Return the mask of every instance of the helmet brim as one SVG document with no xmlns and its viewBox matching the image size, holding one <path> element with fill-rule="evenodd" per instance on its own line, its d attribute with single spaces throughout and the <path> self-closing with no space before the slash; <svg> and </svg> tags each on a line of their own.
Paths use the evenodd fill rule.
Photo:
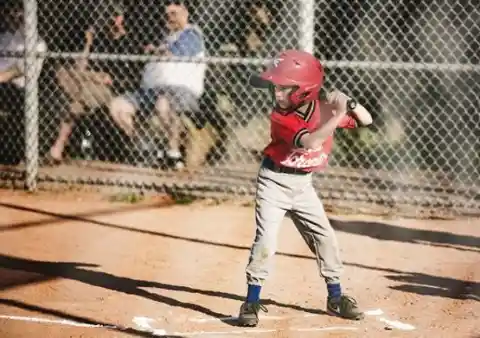
<svg viewBox="0 0 480 338">
<path fill-rule="evenodd" d="M 249 79 L 249 84 L 254 87 L 257 88 L 265 89 L 270 87 L 272 83 L 268 80 L 264 78 L 261 74 L 252 74 Z"/>
<path fill-rule="evenodd" d="M 283 83 L 285 82 L 283 78 L 279 76 L 276 72 L 269 70 L 271 71 L 266 71 L 260 74 L 253 74 L 250 78 L 250 84 L 255 87 L 258 88 L 268 88 L 272 85 L 288 85 L 288 83 Z"/>
</svg>

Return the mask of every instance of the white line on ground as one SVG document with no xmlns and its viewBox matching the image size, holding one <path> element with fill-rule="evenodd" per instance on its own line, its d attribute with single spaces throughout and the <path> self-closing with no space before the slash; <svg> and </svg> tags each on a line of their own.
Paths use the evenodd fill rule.
<svg viewBox="0 0 480 338">
<path fill-rule="evenodd" d="M 290 328 L 289 330 L 293 331 L 304 332 L 323 331 L 355 331 L 359 329 L 356 327 L 345 327 L 333 326 L 331 327 L 309 328 Z"/>
<path fill-rule="evenodd" d="M 62 319 L 52 319 L 20 316 L 8 315 L 0 315 L 0 319 L 34 322 L 48 324 L 54 324 L 78 327 L 97 328 L 111 328 L 115 329 L 119 327 L 113 325 L 93 324 Z M 185 335 L 189 336 L 210 335 L 260 334 L 261 333 L 277 332 L 280 330 L 272 329 L 249 329 L 247 330 L 219 331 L 199 331 L 179 333 L 179 332 L 169 334 L 182 336 Z M 163 336 L 168 334 L 164 329 L 157 329 L 152 326 L 158 321 L 152 318 L 136 316 L 131 321 L 141 330 L 149 332 L 157 336 Z M 370 310 L 365 312 L 366 315 L 377 316 L 377 320 L 385 323 L 388 327 L 406 331 L 416 330 L 414 326 L 409 324 L 403 323 L 399 321 L 391 320 L 384 317 L 380 317 L 384 312 L 380 309 Z M 286 330 L 301 332 L 328 331 L 351 331 L 358 330 L 358 327 L 340 326 L 334 326 L 330 327 L 294 328 L 289 328 Z M 263 317 L 262 320 L 268 319 L 271 320 L 282 320 L 294 318 L 311 317 L 317 315 L 311 314 L 306 314 L 301 316 L 277 316 Z M 222 318 L 197 318 L 192 321 L 203 322 L 225 319 L 236 319 L 234 316 Z"/>
<path fill-rule="evenodd" d="M 415 327 L 409 324 L 403 323 L 399 321 L 396 321 L 388 319 L 384 317 L 379 317 L 378 320 L 382 322 L 386 323 L 388 328 L 393 328 L 401 330 L 408 331 L 415 330 Z M 385 313 L 380 309 L 377 309 L 375 310 L 365 311 L 366 316 L 367 315 L 376 316 L 380 316 Z"/>
<path fill-rule="evenodd" d="M 231 335 L 244 334 L 242 335 L 251 334 L 256 334 L 276 332 L 285 331 L 285 330 L 271 329 L 250 329 L 248 330 L 244 330 L 222 331 L 204 331 L 182 332 L 176 332 L 170 333 L 171 335 L 188 336 L 213 335 Z M 290 328 L 286 329 L 286 330 L 299 332 L 307 332 L 330 331 L 355 331 L 359 329 L 355 327 L 343 327 L 333 326 L 331 327 L 305 328 Z"/>
<path fill-rule="evenodd" d="M 238 319 L 238 317 L 234 316 L 227 316 L 229 317 L 211 318 L 203 318 L 199 317 L 195 318 L 189 318 L 188 321 L 199 323 L 213 322 L 220 321 L 234 321 Z M 284 320 L 296 318 L 301 318 L 317 316 L 318 315 L 312 314 L 304 314 L 306 315 L 290 316 L 264 316 L 260 315 L 259 318 L 261 321 L 276 320 Z"/>
<path fill-rule="evenodd" d="M 82 327 L 97 328 L 101 327 L 106 328 L 115 328 L 115 326 L 111 326 L 98 324 L 90 324 L 67 320 L 59 320 L 42 318 L 30 317 L 18 316 L 0 315 L 0 319 L 4 319 L 21 321 L 38 322 L 36 323 L 54 324 L 72 326 L 78 327 Z"/>
<path fill-rule="evenodd" d="M 409 324 L 403 323 L 399 321 L 395 321 L 391 320 L 382 317 L 378 319 L 380 320 L 379 321 L 386 323 L 388 326 L 388 327 L 395 328 L 401 330 L 410 331 L 415 329 L 415 327 Z"/>
<path fill-rule="evenodd" d="M 145 317 L 134 317 L 132 321 L 135 325 L 136 324 L 139 329 L 144 331 L 149 332 L 155 335 L 160 335 L 158 336 L 166 335 L 166 331 L 163 329 L 156 329 L 151 326 L 151 323 L 155 322 L 155 320 L 151 318 Z"/>
<path fill-rule="evenodd" d="M 259 317 L 260 321 L 289 320 L 297 318 L 305 318 L 312 317 L 321 316 L 321 314 L 306 313 L 308 314 L 284 316 L 268 316 L 264 315 L 264 316 L 260 315 Z M 208 317 L 200 317 L 188 318 L 188 321 L 198 323 L 214 322 L 221 321 L 234 321 L 239 318 L 236 316 L 229 316 L 225 317 L 216 318 Z M 366 311 L 365 312 L 366 315 L 377 316 L 383 314 L 383 310 L 379 309 L 372 310 Z"/>
<path fill-rule="evenodd" d="M 179 336 L 186 336 L 215 335 L 237 335 L 256 334 L 267 333 L 276 332 L 279 330 L 273 329 L 251 329 L 249 330 L 244 330 L 222 331 L 204 331 L 182 332 L 175 332 L 169 333 L 170 335 Z"/>
<path fill-rule="evenodd" d="M 370 310 L 363 312 L 366 314 L 364 315 L 374 316 L 378 316 L 383 314 L 384 312 L 380 309 L 376 309 L 374 310 Z"/>
<path fill-rule="evenodd" d="M 277 329 L 249 329 L 247 330 L 217 331 L 204 331 L 182 332 L 173 332 L 168 334 L 181 336 L 222 335 L 239 335 L 268 333 L 281 331 Z M 158 336 L 167 335 L 166 331 L 162 329 L 156 329 L 152 326 L 156 319 L 145 317 L 134 317 L 133 321 L 139 329 L 146 331 Z M 289 331 L 303 332 L 326 331 L 354 331 L 359 329 L 355 327 L 345 327 L 334 326 L 330 327 L 299 328 L 288 328 Z M 217 320 L 236 319 L 236 317 L 225 317 L 223 318 L 217 318 Z M 284 319 L 288 317 L 276 317 L 272 316 L 270 317 L 265 317 L 262 319 L 268 318 L 271 320 L 274 318 Z M 297 317 L 302 317 L 313 316 L 310 314 Z"/>
</svg>

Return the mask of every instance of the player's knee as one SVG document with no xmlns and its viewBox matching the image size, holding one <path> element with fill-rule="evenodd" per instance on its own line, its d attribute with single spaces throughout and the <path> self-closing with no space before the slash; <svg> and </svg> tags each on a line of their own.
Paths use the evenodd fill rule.
<svg viewBox="0 0 480 338">
<path fill-rule="evenodd" d="M 261 262 L 267 261 L 271 259 L 270 258 L 274 256 L 275 254 L 276 249 L 274 245 L 270 243 L 269 242 L 267 238 L 263 238 L 263 240 L 260 240 L 255 243 L 252 252 L 252 261 Z"/>
</svg>

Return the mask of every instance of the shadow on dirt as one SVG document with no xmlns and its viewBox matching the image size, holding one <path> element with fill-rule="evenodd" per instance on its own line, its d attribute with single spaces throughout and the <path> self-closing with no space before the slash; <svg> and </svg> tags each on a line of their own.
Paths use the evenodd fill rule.
<svg viewBox="0 0 480 338">
<path fill-rule="evenodd" d="M 178 286 L 119 277 L 106 273 L 84 269 L 74 263 L 58 263 L 35 261 L 0 255 L 0 267 L 39 274 L 47 278 L 64 278 L 77 280 L 89 284 L 129 294 L 133 294 L 174 306 L 185 307 L 215 317 L 224 317 L 226 316 L 196 304 L 184 303 L 171 298 L 151 293 L 139 288 L 142 287 L 153 287 L 200 294 L 242 301 L 243 297 L 228 293 L 196 289 L 184 286 Z M 465 251 L 480 252 L 476 249 L 480 248 L 480 238 L 474 236 L 458 235 L 446 232 L 412 229 L 382 223 L 332 220 L 333 227 L 338 231 L 356 234 L 387 241 L 395 241 L 452 248 Z M 426 274 L 373 267 L 347 262 L 346 265 L 392 273 L 384 277 L 404 284 L 391 287 L 395 290 L 433 296 L 445 297 L 457 299 L 464 299 L 466 294 L 473 299 L 478 300 L 480 296 L 479 283 L 428 275 Z M 138 229 L 123 225 L 118 225 L 86 218 L 82 215 L 66 215 L 2 203 L 3 207 L 33 212 L 54 217 L 53 221 L 73 220 L 125 231 L 139 233 L 193 243 L 228 248 L 236 250 L 249 251 L 250 247 L 195 238 L 190 238 L 157 231 Z M 322 313 L 321 311 L 285 304 L 277 303 L 271 300 L 266 300 L 265 304 L 314 313 Z M 279 252 L 276 255 L 292 258 L 303 259 L 313 259 L 313 256 Z M 36 221 L 34 225 L 48 224 L 53 223 L 51 219 L 43 221 Z M 20 224 L 21 228 L 30 226 L 28 222 Z M 11 286 L 4 285 L 0 283 L 0 290 Z"/>
<path fill-rule="evenodd" d="M 360 235 L 386 241 L 393 241 L 434 246 L 439 247 L 447 247 L 462 251 L 480 252 L 480 237 L 454 234 L 448 232 L 407 228 L 389 224 L 377 222 L 353 221 L 346 221 L 334 219 L 330 219 L 333 227 L 337 231 Z M 94 212 L 86 213 L 75 215 L 67 215 L 59 213 L 7 203 L 0 203 L 0 207 L 35 213 L 52 217 L 52 219 L 24 222 L 7 226 L 0 227 L 0 232 L 10 231 L 38 226 L 47 225 L 58 223 L 65 221 L 75 221 L 98 225 L 123 230 L 178 239 L 182 239 L 182 237 L 171 235 L 165 233 L 153 231 L 132 228 L 127 226 L 113 224 L 90 219 L 88 217 L 98 216 L 138 210 L 171 206 L 171 203 L 152 205 L 139 205 L 125 206 Z M 293 257 L 304 258 L 310 258 L 310 257 L 298 255 L 292 255 Z M 208 244 L 212 244 L 207 241 L 198 240 L 199 243 Z M 230 246 L 235 249 L 242 249 L 243 247 L 232 245 Z"/>
<path fill-rule="evenodd" d="M 192 310 L 212 317 L 220 319 L 227 324 L 232 326 L 236 326 L 235 320 L 231 319 L 230 314 L 223 314 L 207 308 L 199 304 L 185 302 L 166 296 L 144 290 L 143 288 L 155 288 L 163 290 L 178 291 L 215 297 L 222 299 L 227 299 L 236 300 L 240 303 L 245 297 L 230 293 L 208 290 L 199 289 L 188 286 L 175 285 L 116 276 L 105 272 L 92 270 L 86 268 L 94 268 L 98 266 L 81 263 L 73 263 L 37 261 L 4 255 L 0 255 L 0 268 L 27 272 L 44 275 L 48 277 L 70 279 L 90 285 L 141 297 L 166 304 L 173 307 L 179 307 Z M 299 311 L 317 314 L 325 314 L 325 312 L 317 309 L 311 309 L 289 304 L 281 303 L 273 300 L 265 299 L 262 304 L 292 309 Z M 9 270 L 0 270 L 4 273 Z M 0 279 L 5 277 L 0 275 Z"/>
<path fill-rule="evenodd" d="M 139 337 L 159 337 L 151 333 L 131 328 L 115 326 L 111 324 L 95 320 L 90 319 L 85 317 L 74 315 L 69 314 L 65 312 L 34 305 L 29 304 L 16 300 L 0 298 L 0 304 L 6 306 L 43 314 L 44 315 L 48 315 L 65 320 L 72 321 L 78 323 L 85 324 L 102 326 L 106 329 L 114 331 L 128 334 L 132 336 Z M 165 335 L 161 337 L 172 338 L 185 338 L 187 337 L 172 335 Z"/>
<path fill-rule="evenodd" d="M 105 215 L 111 213 L 123 212 L 124 210 L 120 211 L 114 210 L 107 210 L 97 213 L 92 213 L 88 215 L 83 214 L 77 215 L 66 215 L 58 213 L 8 204 L 0 203 L 0 207 L 3 207 L 18 210 L 31 212 L 52 217 L 52 219 L 42 220 L 30 222 L 24 222 L 6 227 L 0 228 L 0 232 L 11 231 L 17 229 L 21 229 L 64 222 L 65 221 L 76 221 L 129 232 L 138 233 L 165 238 L 200 244 L 210 245 L 229 248 L 239 250 L 250 250 L 247 247 L 239 245 L 216 242 L 213 241 L 186 237 L 170 234 L 164 232 L 141 229 L 96 220 L 88 218 L 88 216 L 96 216 Z M 302 259 L 311 259 L 314 257 L 305 255 L 284 253 L 278 253 L 278 255 Z M 134 208 L 133 210 L 137 210 L 150 207 L 141 207 Z"/>
<path fill-rule="evenodd" d="M 392 241 L 416 244 L 421 244 L 439 247 L 444 247 L 453 248 L 462 251 L 470 251 L 480 253 L 480 237 L 464 235 L 460 235 L 448 232 L 408 228 L 384 223 L 376 222 L 352 221 L 346 221 L 334 219 L 330 219 L 332 225 L 335 230 L 352 234 L 360 235 L 385 241 Z"/>
<path fill-rule="evenodd" d="M 480 283 L 472 281 L 444 277 L 434 276 L 422 273 L 414 272 L 407 272 L 395 269 L 375 267 L 356 263 L 345 263 L 347 265 L 359 268 L 385 272 L 385 278 L 395 282 L 400 283 L 400 285 L 390 286 L 391 289 L 404 292 L 415 293 L 420 295 L 441 297 L 455 299 L 470 299 L 480 301 Z"/>
<path fill-rule="evenodd" d="M 111 208 L 107 208 L 102 210 L 90 211 L 73 215 L 58 213 L 30 207 L 2 202 L 0 204 L 0 208 L 10 209 L 20 211 L 29 212 L 45 216 L 49 216 L 52 218 L 39 220 L 21 222 L 6 226 L 0 226 L 0 232 L 6 232 L 41 226 L 51 225 L 67 221 L 71 221 L 86 222 L 95 224 L 94 221 L 90 221 L 88 217 L 102 216 L 107 215 L 124 213 L 134 211 L 144 210 L 156 208 L 164 208 L 172 206 L 173 202 L 166 201 L 161 203 L 156 203 L 122 204 L 121 206 L 115 205 Z M 97 225 L 103 225 L 100 221 Z"/>
</svg>

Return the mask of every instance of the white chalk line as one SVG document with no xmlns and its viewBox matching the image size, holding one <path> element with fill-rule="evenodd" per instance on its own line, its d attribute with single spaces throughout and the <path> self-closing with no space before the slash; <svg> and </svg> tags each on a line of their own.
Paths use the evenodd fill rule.
<svg viewBox="0 0 480 338">
<path fill-rule="evenodd" d="M 282 316 L 276 316 L 260 315 L 259 318 L 260 321 L 276 321 L 289 320 L 299 318 L 304 318 L 322 316 L 322 314 L 307 313 L 307 314 L 298 315 Z M 209 317 L 203 318 L 205 317 L 198 317 L 188 318 L 187 320 L 191 322 L 200 323 L 214 322 L 227 321 L 234 321 L 238 320 L 238 316 L 229 316 L 225 317 L 219 317 L 215 318 Z M 380 309 L 376 309 L 374 310 L 370 310 L 363 312 L 367 315 L 374 316 L 382 315 L 383 311 Z"/>
<path fill-rule="evenodd" d="M 415 330 L 415 327 L 412 325 L 398 321 L 388 319 L 384 317 L 380 317 L 380 316 L 385 313 L 380 309 L 376 309 L 376 310 L 365 311 L 364 314 L 372 316 L 376 316 L 379 321 L 385 323 L 390 328 L 394 328 L 405 331 L 410 331 Z"/>
<path fill-rule="evenodd" d="M 415 327 L 409 324 L 403 323 L 399 321 L 395 321 L 387 319 L 383 317 L 380 317 L 378 320 L 387 324 L 389 326 L 387 327 L 395 328 L 401 330 L 407 331 L 411 331 L 415 329 Z"/>
<path fill-rule="evenodd" d="M 156 322 L 154 319 L 146 317 L 134 317 L 132 321 L 135 324 L 139 330 L 148 332 L 155 336 L 175 335 L 184 336 L 218 335 L 260 334 L 265 333 L 279 332 L 281 330 L 275 329 L 259 329 L 237 330 L 215 331 L 202 331 L 180 332 L 175 332 L 167 333 L 167 330 L 154 328 L 151 324 Z M 0 319 L 34 322 L 38 323 L 62 325 L 75 327 L 92 328 L 98 328 L 121 329 L 113 325 L 91 324 L 68 320 L 49 319 L 43 318 L 6 315 L 0 315 Z M 290 328 L 287 330 L 300 332 L 319 331 L 336 331 L 345 330 L 347 331 L 358 330 L 354 327 L 321 327 L 317 328 Z"/>
<path fill-rule="evenodd" d="M 173 332 L 169 333 L 170 335 L 187 336 L 214 335 L 223 335 L 256 334 L 277 332 L 282 331 L 277 329 L 249 329 L 247 330 L 240 330 L 218 331 L 204 331 L 182 332 Z M 139 329 L 144 331 L 149 332 L 157 336 L 167 335 L 166 330 L 154 328 L 151 324 L 157 321 L 151 318 L 145 317 L 134 317 L 132 321 L 136 324 Z M 301 332 L 326 331 L 342 331 L 340 330 L 353 331 L 358 330 L 358 328 L 345 326 L 346 327 L 335 326 L 330 327 L 302 328 L 288 328 L 285 330 Z M 237 318 L 235 317 L 224 317 L 227 318 Z M 284 317 L 274 317 L 277 318 L 286 318 Z M 269 317 L 270 319 L 273 317 Z"/>
<path fill-rule="evenodd" d="M 30 317 L 20 316 L 0 315 L 0 319 L 14 320 L 19 321 L 25 321 L 41 323 L 48 324 L 54 324 L 70 326 L 78 327 L 99 328 L 116 328 L 115 326 L 98 324 L 91 324 L 68 320 L 59 320 L 42 318 Z"/>
<path fill-rule="evenodd" d="M 305 315 L 291 316 L 273 316 L 259 315 L 259 320 L 262 321 L 275 321 L 288 320 L 298 318 L 303 318 L 319 316 L 318 314 L 303 314 Z M 206 318 L 198 317 L 190 318 L 186 319 L 191 322 L 200 323 L 214 322 L 227 321 L 234 321 L 238 320 L 238 316 L 227 316 L 229 317 Z"/>
<path fill-rule="evenodd" d="M 124 329 L 113 325 L 93 324 L 69 320 L 59 319 L 52 319 L 32 317 L 8 315 L 0 315 L 0 319 L 34 322 L 38 323 L 62 325 L 68 326 L 90 328 Z M 247 330 L 215 331 L 172 332 L 168 334 L 181 336 L 184 335 L 196 336 L 203 335 L 211 335 L 230 334 L 234 335 L 241 334 L 256 334 L 276 332 L 281 331 L 276 329 L 251 329 Z M 139 316 L 133 318 L 132 322 L 136 325 L 139 330 L 149 332 L 157 336 L 162 336 L 167 335 L 166 330 L 155 328 L 151 325 L 158 321 L 152 318 Z M 388 325 L 388 327 L 406 331 L 410 331 L 416 328 L 412 325 L 393 320 L 380 316 L 384 313 L 381 309 L 376 309 L 363 312 L 368 316 L 375 316 L 380 321 Z M 359 329 L 357 327 L 345 326 L 334 326 L 330 327 L 290 328 L 286 330 L 301 332 L 328 331 L 354 331 Z M 301 316 L 264 316 L 261 320 L 287 320 L 285 319 L 319 316 L 315 314 L 306 314 Z M 191 321 L 198 321 L 202 319 L 202 322 L 217 320 L 233 320 L 238 317 L 230 316 L 232 317 L 217 318 L 190 318 Z"/>
<path fill-rule="evenodd" d="M 337 326 L 335 327 L 331 327 L 309 328 L 288 328 L 283 330 L 275 329 L 254 329 L 244 330 L 222 331 L 205 331 L 183 332 L 174 332 L 170 333 L 171 335 L 186 336 L 213 335 L 237 335 L 242 334 L 244 335 L 249 334 L 253 334 L 270 333 L 284 331 L 307 332 L 330 331 L 355 331 L 359 329 L 355 327 L 341 327 Z"/>
<path fill-rule="evenodd" d="M 387 327 L 393 329 L 393 328 L 406 331 L 410 331 L 416 329 L 412 325 L 393 320 L 383 317 L 384 311 L 380 309 L 374 309 L 363 312 L 367 316 L 374 316 L 381 322 L 385 323 Z M 219 331 L 207 331 L 185 332 L 174 332 L 173 335 L 196 335 L 237 334 L 256 334 L 273 332 L 277 332 L 280 330 L 268 329 L 263 330 L 255 329 L 251 329 L 249 330 Z M 359 328 L 348 326 L 334 326 L 330 327 L 297 328 L 292 328 L 285 329 L 291 331 L 304 332 L 327 331 L 355 331 Z M 165 330 L 155 329 L 149 324 L 155 322 L 155 320 L 147 317 L 137 317 L 133 320 L 139 327 L 152 333 L 165 334 Z M 260 316 L 261 321 L 269 320 L 273 321 L 286 320 L 296 318 L 302 318 L 320 316 L 319 314 L 306 314 L 298 316 Z M 237 320 L 239 317 L 231 316 L 226 317 L 216 318 L 188 318 L 187 320 L 192 322 L 201 323 L 223 321 L 230 321 Z"/>
<path fill-rule="evenodd" d="M 137 327 L 140 330 L 152 333 L 154 335 L 163 336 L 161 335 L 166 335 L 166 331 L 163 329 L 157 329 L 153 328 L 150 324 L 154 322 L 155 322 L 155 320 L 151 318 L 145 317 L 134 317 L 132 321 Z"/>
<path fill-rule="evenodd" d="M 377 317 L 378 320 L 387 324 L 389 328 L 395 328 L 401 330 L 410 331 L 416 329 L 412 325 L 389 319 L 385 317 L 379 317 L 384 315 L 384 311 L 380 309 L 372 309 L 372 310 L 363 311 L 366 316 L 372 316 Z M 304 318 L 318 316 L 322 316 L 319 314 L 306 314 L 298 316 L 260 316 L 260 321 L 274 321 L 289 320 L 297 318 Z M 230 317 L 212 318 L 189 318 L 188 320 L 192 322 L 201 323 L 221 321 L 233 321 L 239 318 L 234 316 L 228 316 Z M 306 329 L 311 331 L 314 330 L 328 330 L 331 328 L 321 328 L 317 329 Z"/>
<path fill-rule="evenodd" d="M 333 326 L 331 327 L 309 328 L 291 328 L 288 330 L 293 331 L 303 332 L 322 331 L 355 331 L 359 329 L 360 328 L 354 327 Z"/>
<path fill-rule="evenodd" d="M 252 329 L 250 330 L 244 330 L 222 331 L 205 331 L 183 332 L 174 332 L 170 333 L 171 335 L 178 336 L 193 336 L 210 335 L 208 336 L 217 335 L 239 335 L 254 334 L 271 333 L 279 331 L 275 329 Z"/>
</svg>

